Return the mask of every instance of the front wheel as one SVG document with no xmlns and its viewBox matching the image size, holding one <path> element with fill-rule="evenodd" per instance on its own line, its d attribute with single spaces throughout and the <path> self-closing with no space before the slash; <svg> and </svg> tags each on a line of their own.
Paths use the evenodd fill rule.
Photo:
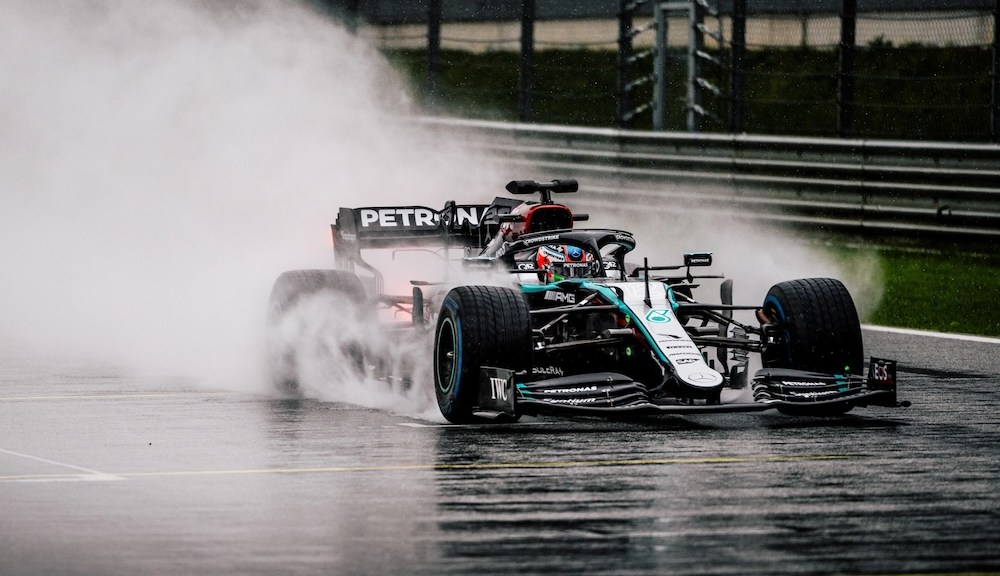
<svg viewBox="0 0 1000 576">
<path fill-rule="evenodd" d="M 838 375 L 862 375 L 864 360 L 862 334 L 854 302 L 845 286 L 839 280 L 828 278 L 811 278 L 781 282 L 771 287 L 762 306 L 763 312 L 774 328 L 775 342 L 769 344 L 761 356 L 764 368 L 782 368 Z M 848 412 L 852 406 L 846 404 L 829 406 L 823 412 L 829 414 Z M 796 413 L 800 412 L 786 407 L 783 412 Z M 816 413 L 808 409 L 802 412 Z"/>
<path fill-rule="evenodd" d="M 859 320 L 853 300 L 846 288 L 839 280 L 828 278 L 812 278 L 781 282 L 771 287 L 761 308 L 777 327 L 778 342 L 769 346 L 762 360 L 765 367 L 776 367 L 832 374 L 861 374 L 863 369 L 863 343 Z"/>
<path fill-rule="evenodd" d="M 434 374 L 435 394 L 442 415 L 451 423 L 471 423 L 479 420 L 474 414 L 478 396 L 479 372 L 482 366 L 502 368 L 518 372 L 530 369 L 532 348 L 530 313 L 526 302 L 520 292 L 513 289 L 490 286 L 460 286 L 451 290 L 444 299 L 435 330 L 434 351 Z"/>
</svg>

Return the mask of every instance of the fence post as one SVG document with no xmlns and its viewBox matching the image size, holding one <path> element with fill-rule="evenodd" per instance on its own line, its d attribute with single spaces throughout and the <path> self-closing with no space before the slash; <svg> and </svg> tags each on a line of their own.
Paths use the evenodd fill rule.
<svg viewBox="0 0 1000 576">
<path fill-rule="evenodd" d="M 994 0 L 993 15 L 993 42 L 992 53 L 993 61 L 992 65 L 991 118 L 991 137 L 993 142 L 1000 142 L 1000 0 Z"/>
<path fill-rule="evenodd" d="M 535 11 L 535 0 L 522 0 L 521 7 L 521 46 L 519 84 L 519 118 L 521 122 L 531 122 L 533 118 L 533 100 L 532 96 L 533 86 L 534 27 Z"/>
<path fill-rule="evenodd" d="M 704 51 L 704 36 L 703 32 L 705 9 L 701 2 L 694 0 L 689 13 L 688 71 L 687 84 L 687 130 L 693 132 L 701 132 L 703 127 L 703 119 L 700 113 L 702 106 L 702 95 L 703 91 L 698 81 L 702 76 L 701 60 L 699 54 Z"/>
<path fill-rule="evenodd" d="M 744 131 L 745 81 L 746 35 L 747 0 L 733 0 L 731 55 L 730 118 L 730 133 L 740 133 Z"/>
<path fill-rule="evenodd" d="M 618 71 L 618 126 L 622 129 L 630 127 L 629 114 L 631 110 L 631 105 L 628 88 L 630 63 L 634 55 L 631 31 L 633 26 L 632 0 L 620 0 L 619 4 Z"/>
<path fill-rule="evenodd" d="M 360 16 L 360 0 L 348 0 L 346 6 L 346 22 L 348 30 L 352 35 L 357 33 L 358 24 Z"/>
<path fill-rule="evenodd" d="M 855 130 L 854 121 L 854 56 L 856 37 L 857 0 L 843 0 L 841 15 L 841 34 L 839 50 L 838 96 L 837 100 L 838 108 L 837 134 L 841 137 L 853 136 Z"/>
<path fill-rule="evenodd" d="M 669 56 L 668 47 L 668 22 L 665 11 L 661 2 L 655 2 L 654 7 L 654 20 L 656 24 L 655 33 L 656 37 L 655 46 L 654 75 L 655 81 L 654 85 L 653 130 L 662 131 L 667 129 L 668 107 L 668 86 L 667 73 L 669 68 L 668 61 Z"/>
<path fill-rule="evenodd" d="M 427 59 L 427 85 L 428 99 L 431 105 L 435 105 L 438 97 L 440 74 L 442 6 L 442 0 L 429 0 L 428 11 L 428 36 Z"/>
</svg>

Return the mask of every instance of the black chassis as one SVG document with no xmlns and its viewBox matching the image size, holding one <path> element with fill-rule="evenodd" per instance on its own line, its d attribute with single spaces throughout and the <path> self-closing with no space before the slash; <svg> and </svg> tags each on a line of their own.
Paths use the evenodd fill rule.
<svg viewBox="0 0 1000 576">
<path fill-rule="evenodd" d="M 368 272 L 371 299 L 376 305 L 409 315 L 410 321 L 384 326 L 391 329 L 428 333 L 435 323 L 443 300 L 454 285 L 446 281 L 411 280 L 412 294 L 385 295 L 383 274 L 363 259 L 362 248 L 435 249 L 447 261 L 451 249 L 462 249 L 461 262 L 465 267 L 506 271 L 515 276 L 531 314 L 531 365 L 515 371 L 503 365 L 480 365 L 478 392 L 472 411 L 479 418 L 501 418 L 543 413 L 594 415 L 625 415 L 778 410 L 793 414 L 839 414 L 858 406 L 907 406 L 896 398 L 895 361 L 871 358 L 868 374 L 820 372 L 775 363 L 749 374 L 751 355 L 775 358 L 775 350 L 789 346 L 787 324 L 758 305 L 733 305 L 732 282 L 720 275 L 696 274 L 693 269 L 712 265 L 711 253 L 685 254 L 683 264 L 662 266 L 626 263 L 626 255 L 636 247 L 635 239 L 629 231 L 600 229 L 562 229 L 525 233 L 512 240 L 500 238 L 499 227 L 519 201 L 499 197 L 490 205 L 447 203 L 441 211 L 418 206 L 342 209 L 332 229 L 337 266 L 342 270 Z M 546 283 L 529 256 L 541 245 L 574 244 L 596 257 L 588 277 Z M 702 281 L 721 279 L 719 304 L 698 302 L 693 296 Z M 755 323 L 736 321 L 734 311 L 754 311 Z M 724 389 L 749 390 L 752 400 L 739 393 L 722 394 Z M 669 324 L 672 331 L 656 331 Z"/>
</svg>

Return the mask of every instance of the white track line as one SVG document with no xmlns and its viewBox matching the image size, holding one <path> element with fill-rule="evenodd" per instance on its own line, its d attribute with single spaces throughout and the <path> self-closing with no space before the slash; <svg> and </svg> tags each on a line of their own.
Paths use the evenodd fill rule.
<svg viewBox="0 0 1000 576">
<path fill-rule="evenodd" d="M 995 338 L 963 334 L 945 333 L 922 330 L 909 329 L 871 325 L 863 324 L 862 328 L 866 330 L 906 335 L 946 339 L 1000 345 L 1000 338 Z"/>
<path fill-rule="evenodd" d="M 0 397 L 0 402 L 5 401 L 33 401 L 56 400 L 100 400 L 170 398 L 207 397 L 235 394 L 241 394 L 237 392 L 167 392 L 161 393 L 89 394 L 80 394 L 37 396 L 24 396 Z"/>
<path fill-rule="evenodd" d="M 64 481 L 72 481 L 77 480 L 81 481 L 110 480 L 122 480 L 123 478 L 109 474 L 86 468 L 70 464 L 56 461 L 28 454 L 13 451 L 0 448 L 0 453 L 44 463 L 81 472 L 84 475 L 61 478 Z"/>
</svg>

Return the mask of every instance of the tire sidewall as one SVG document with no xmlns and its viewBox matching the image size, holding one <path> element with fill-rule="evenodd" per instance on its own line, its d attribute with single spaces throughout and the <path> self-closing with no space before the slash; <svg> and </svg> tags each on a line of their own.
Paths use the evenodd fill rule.
<svg viewBox="0 0 1000 576">
<path fill-rule="evenodd" d="M 470 417 L 472 411 L 471 402 L 467 401 L 469 384 L 468 380 L 463 373 L 465 357 L 463 347 L 462 326 L 455 302 L 451 298 L 447 298 L 440 314 L 435 332 L 434 353 L 434 377 L 435 395 L 443 416 L 450 421 L 464 420 Z M 453 355 L 450 361 L 441 357 L 449 352 Z"/>
<path fill-rule="evenodd" d="M 481 365 L 509 369 L 516 372 L 530 370 L 531 352 L 531 337 L 530 314 L 526 301 L 518 290 L 493 286 L 460 286 L 449 291 L 442 304 L 434 333 L 434 351 L 433 355 L 435 395 L 442 415 L 450 422 L 459 424 L 482 422 L 484 418 L 474 415 L 479 399 L 480 373 Z"/>
</svg>

